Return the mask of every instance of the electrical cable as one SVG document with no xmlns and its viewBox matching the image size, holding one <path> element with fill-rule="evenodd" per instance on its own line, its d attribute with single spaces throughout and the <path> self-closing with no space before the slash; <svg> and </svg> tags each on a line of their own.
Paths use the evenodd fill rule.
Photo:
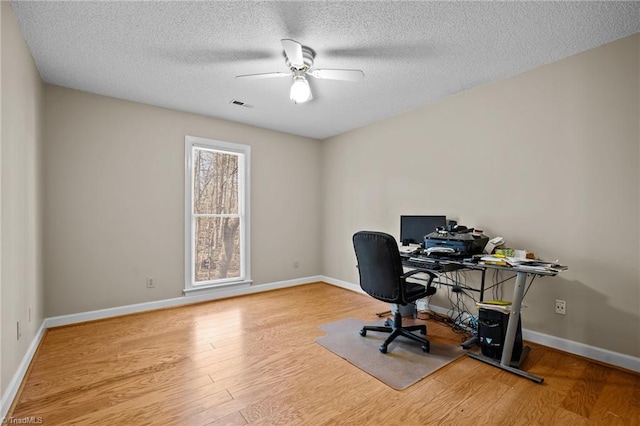
<svg viewBox="0 0 640 426">
<path fill-rule="evenodd" d="M 470 286 L 466 283 L 472 279 L 468 275 L 468 271 L 460 270 L 441 272 L 438 276 L 438 281 L 434 281 L 432 285 L 437 285 L 440 289 L 447 287 L 447 297 L 450 307 L 447 311 L 446 317 L 436 313 L 431 310 L 431 296 L 428 297 L 426 307 L 430 314 L 430 319 L 443 324 L 450 326 L 453 332 L 463 335 L 462 341 L 466 340 L 477 333 L 478 327 L 478 318 L 476 314 L 473 314 L 467 305 L 468 299 L 478 304 L 478 300 L 474 297 L 473 292 L 480 292 L 475 288 Z M 502 271 L 493 269 L 492 278 L 492 285 L 483 289 L 486 293 L 490 289 L 495 300 L 502 300 L 504 288 L 503 284 L 515 278 L 516 273 L 504 279 Z M 523 297 L 524 300 L 536 277 L 538 276 L 534 274 L 526 287 Z"/>
<path fill-rule="evenodd" d="M 463 290 L 455 287 L 448 292 L 448 298 L 451 308 L 448 312 L 448 316 L 452 319 L 451 327 L 454 332 L 463 335 L 462 341 L 466 340 L 473 335 L 478 326 L 474 327 L 475 322 L 474 318 L 464 300 L 464 297 L 468 297 L 475 301 L 475 298 Z M 452 293 L 456 294 L 455 301 L 452 296 Z"/>
<path fill-rule="evenodd" d="M 537 276 L 538 275 L 533 275 L 533 276 L 526 289 L 523 295 L 523 299 L 522 297 L 523 301 L 524 299 L 525 298 L 527 293 L 531 287 L 531 286 L 533 282 Z"/>
</svg>

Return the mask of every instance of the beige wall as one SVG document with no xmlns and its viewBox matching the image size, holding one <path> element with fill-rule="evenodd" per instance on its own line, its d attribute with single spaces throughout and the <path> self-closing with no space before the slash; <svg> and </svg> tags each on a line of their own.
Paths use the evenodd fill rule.
<svg viewBox="0 0 640 426">
<path fill-rule="evenodd" d="M 1 183 L 1 228 L 0 239 L 2 330 L 1 347 L 2 361 L 1 389 L 3 394 L 43 321 L 43 302 L 41 256 L 41 169 L 40 165 L 42 138 L 41 129 L 42 83 L 8 2 L 2 2 L 1 54 L 2 82 L 2 120 L 0 157 Z M 17 341 L 16 326 L 17 321 L 21 323 L 22 337 Z"/>
<path fill-rule="evenodd" d="M 2 245 L 1 241 L 2 235 L 2 189 L 0 183 L 0 402 L 4 399 L 4 393 L 7 386 L 2 376 L 3 376 L 2 337 L 4 333 L 2 317 L 2 287 L 3 289 L 2 280 Z M 2 72 L 2 68 L 1 64 L 3 61 L 2 50 L 2 41 L 4 38 L 2 35 L 2 28 L 5 26 L 2 24 L 4 15 L 2 12 L 4 8 L 0 6 L 0 177 L 2 173 L 2 120 Z"/>
<path fill-rule="evenodd" d="M 360 229 L 384 230 L 398 237 L 400 214 L 445 214 L 465 225 L 483 228 L 489 236 L 503 236 L 511 247 L 527 249 L 546 259 L 559 259 L 571 268 L 559 277 L 537 280 L 526 297 L 523 318 L 524 328 L 626 354 L 640 356 L 639 190 L 639 50 L 640 36 L 636 35 L 488 86 L 477 88 L 377 123 L 323 141 L 323 274 L 352 283 L 358 282 L 350 236 Z M 554 314 L 554 299 L 567 300 L 567 316 Z M 437 293 L 433 302 L 447 307 L 445 289 Z M 510 298 L 512 284 L 504 290 Z"/>
<path fill-rule="evenodd" d="M 2 337 L 4 334 L 2 315 L 2 287 L 3 289 L 2 280 L 2 245 L 1 241 L 2 237 L 2 189 L 0 183 L 0 402 L 4 399 L 4 393 L 7 386 L 2 376 L 3 376 Z M 5 26 L 2 24 L 4 15 L 2 12 L 4 8 L 0 6 L 0 177 L 2 174 L 2 124 L 2 77 L 2 68 L 1 64 L 3 61 L 2 50 L 2 41 L 4 38 L 2 35 L 2 28 Z"/>
<path fill-rule="evenodd" d="M 53 316 L 178 297 L 184 287 L 184 139 L 188 135 L 252 145 L 251 187 L 251 245 L 252 275 L 255 285 L 316 275 L 320 273 L 319 244 L 309 243 L 319 241 L 320 205 L 320 145 L 319 141 L 209 118 L 47 85 L 45 89 L 45 248 L 44 252 L 46 315 Z M 146 289 L 146 277 L 154 277 L 156 288 Z M 299 269 L 293 269 L 293 261 L 299 261 Z"/>
</svg>

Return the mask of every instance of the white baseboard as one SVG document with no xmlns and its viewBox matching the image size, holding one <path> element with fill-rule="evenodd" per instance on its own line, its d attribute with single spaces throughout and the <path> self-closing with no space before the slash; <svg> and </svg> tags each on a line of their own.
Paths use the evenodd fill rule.
<svg viewBox="0 0 640 426">
<path fill-rule="evenodd" d="M 523 339 L 531 342 L 536 343 L 566 352 L 581 356 L 608 364 L 617 366 L 631 371 L 640 372 L 640 358 L 611 351 L 606 349 L 600 348 L 554 336 L 549 335 L 530 330 L 523 329 Z"/>
<path fill-rule="evenodd" d="M 339 287 L 359 293 L 366 294 L 359 285 L 354 284 L 344 281 L 339 280 L 329 277 L 321 276 L 321 280 L 326 283 Z"/>
<path fill-rule="evenodd" d="M 528 341 L 587 358 L 636 372 L 640 372 L 640 358 L 615 352 L 562 338 L 522 328 L 523 339 Z M 321 277 L 324 282 L 346 289 L 363 293 L 359 285 L 346 282 L 327 277 Z M 446 315 L 452 310 L 431 304 L 428 307 L 435 312 L 441 314 Z"/>
<path fill-rule="evenodd" d="M 0 422 L 4 424 L 3 420 L 5 419 L 7 414 L 24 378 L 37 349 L 44 335 L 46 329 L 45 325 L 45 321 L 43 321 L 26 352 L 16 372 L 12 378 L 5 392 L 2 394 L 0 410 Z"/>
</svg>

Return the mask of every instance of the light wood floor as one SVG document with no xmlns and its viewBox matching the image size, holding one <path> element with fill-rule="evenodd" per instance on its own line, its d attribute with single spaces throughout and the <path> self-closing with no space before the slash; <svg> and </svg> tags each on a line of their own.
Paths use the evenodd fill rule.
<svg viewBox="0 0 640 426">
<path fill-rule="evenodd" d="M 370 321 L 376 319 L 374 314 L 389 307 L 366 296 L 321 283 L 253 295 L 63 327 L 49 330 L 39 349 L 11 414 L 14 418 L 41 417 L 45 425 L 364 425 L 467 425 L 583 425 L 640 425 L 640 375 L 607 367 L 535 344 L 524 368 L 546 379 L 539 385 L 465 356 L 403 391 L 395 391 L 314 342 L 322 333 L 317 326 L 349 317 Z M 458 344 L 461 337 L 442 325 L 428 321 L 428 334 L 449 337 L 452 344 Z"/>
</svg>

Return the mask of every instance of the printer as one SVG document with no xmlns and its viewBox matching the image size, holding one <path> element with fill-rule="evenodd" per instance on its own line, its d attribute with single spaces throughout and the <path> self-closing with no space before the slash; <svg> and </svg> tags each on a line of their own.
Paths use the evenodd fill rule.
<svg viewBox="0 0 640 426">
<path fill-rule="evenodd" d="M 424 248 L 429 252 L 437 253 L 439 251 L 449 256 L 470 256 L 482 253 L 489 240 L 488 236 L 482 235 L 475 235 L 472 233 L 473 229 L 465 229 L 460 232 L 445 230 L 437 230 L 429 234 L 424 237 Z M 435 248 L 432 250 L 428 249 Z"/>
</svg>

